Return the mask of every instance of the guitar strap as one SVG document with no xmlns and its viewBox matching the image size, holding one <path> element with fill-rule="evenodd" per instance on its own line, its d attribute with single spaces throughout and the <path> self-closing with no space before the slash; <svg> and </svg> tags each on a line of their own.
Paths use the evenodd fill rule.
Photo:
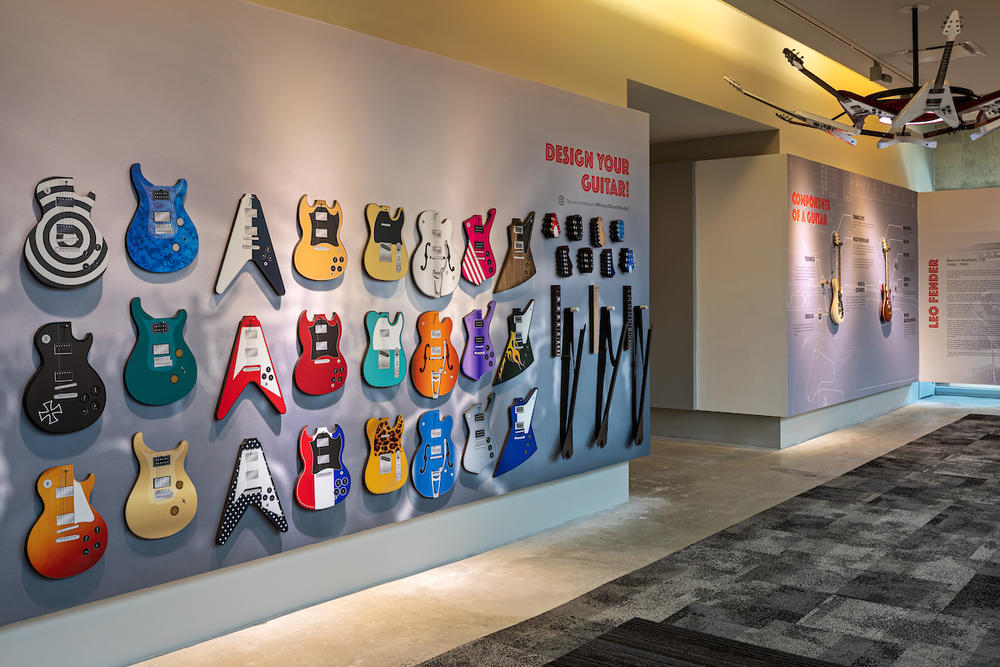
<svg viewBox="0 0 1000 667">
<path fill-rule="evenodd" d="M 646 306 L 635 306 L 633 318 L 635 345 L 632 361 L 632 440 L 637 446 L 644 442 L 644 413 L 649 365 L 649 359 L 651 339 L 651 328 L 643 331 L 643 318 L 642 313 Z M 640 353 L 642 358 L 642 369 L 641 388 L 636 392 L 639 359 Z"/>
<path fill-rule="evenodd" d="M 562 374 L 560 404 L 560 442 L 559 453 L 565 460 L 573 455 L 573 425 L 577 392 L 586 330 L 586 325 L 580 330 L 575 357 L 575 368 L 571 368 L 574 355 L 572 333 L 575 329 L 574 314 L 578 309 L 574 307 L 564 309 L 564 318 L 567 332 L 562 341 L 561 359 L 562 363 Z"/>
</svg>

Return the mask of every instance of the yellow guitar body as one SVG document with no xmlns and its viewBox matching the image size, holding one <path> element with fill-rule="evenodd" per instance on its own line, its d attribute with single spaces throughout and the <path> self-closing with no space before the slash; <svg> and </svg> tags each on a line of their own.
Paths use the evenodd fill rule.
<svg viewBox="0 0 1000 667">
<path fill-rule="evenodd" d="M 298 203 L 298 222 L 300 229 L 300 238 L 295 247 L 293 255 L 293 262 L 296 269 L 303 277 L 318 281 L 329 280 L 340 277 L 346 268 L 347 254 L 339 235 L 343 219 L 343 215 L 339 202 L 335 201 L 330 204 L 323 200 L 318 200 L 309 205 L 307 196 L 303 194 Z"/>
<path fill-rule="evenodd" d="M 364 472 L 365 484 L 369 491 L 376 494 L 390 493 L 402 487 L 407 482 L 409 467 L 402 443 L 404 424 L 403 416 L 399 415 L 391 426 L 388 418 L 369 418 L 365 426 L 370 448 Z"/>
<path fill-rule="evenodd" d="M 404 208 L 397 208 L 395 218 L 389 215 L 389 207 L 369 202 L 365 209 L 365 215 L 369 229 L 369 236 L 363 256 L 363 264 L 366 271 L 372 278 L 385 281 L 394 281 L 403 278 L 409 271 L 409 254 L 402 237 L 402 229 L 404 221 Z"/>
<path fill-rule="evenodd" d="M 830 311 L 830 316 L 833 322 L 838 325 L 843 322 L 844 316 L 843 300 L 841 288 L 838 280 L 835 278 L 830 281 L 832 296 Z"/>
<path fill-rule="evenodd" d="M 133 451 L 140 465 L 139 475 L 127 500 L 125 510 L 126 521 L 131 531 L 138 536 L 147 539 L 158 539 L 172 535 L 183 529 L 193 518 L 197 509 L 197 492 L 184 468 L 184 461 L 189 448 L 188 441 L 182 441 L 172 450 L 155 452 L 144 444 L 142 432 L 137 432 L 133 438 Z"/>
</svg>

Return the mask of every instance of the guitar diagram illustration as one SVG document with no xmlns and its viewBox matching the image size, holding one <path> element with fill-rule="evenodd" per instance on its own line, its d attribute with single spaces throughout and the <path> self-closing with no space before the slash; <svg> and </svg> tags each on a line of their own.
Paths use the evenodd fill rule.
<svg viewBox="0 0 1000 667">
<path fill-rule="evenodd" d="M 351 488 L 351 477 L 342 460 L 344 445 L 344 434 L 340 426 L 336 425 L 332 433 L 327 427 L 320 427 L 310 436 L 306 425 L 300 431 L 298 445 L 299 454 L 303 464 L 303 469 L 296 484 L 296 499 L 302 507 L 312 510 L 319 510 L 331 507 L 345 500 Z"/>
<path fill-rule="evenodd" d="M 195 387 L 197 378 L 197 363 L 183 336 L 187 315 L 186 309 L 179 309 L 172 318 L 155 319 L 144 311 L 139 297 L 134 297 L 130 302 L 130 312 L 137 331 L 136 342 L 127 360 L 124 371 L 124 381 L 127 391 L 135 400 L 148 405 L 165 405 L 184 397 Z"/>
<path fill-rule="evenodd" d="M 216 412 L 216 419 L 223 420 L 248 384 L 252 383 L 257 385 L 279 413 L 285 414 L 286 407 L 277 378 L 261 325 L 255 316 L 249 315 L 242 318 L 239 326 Z"/>
<path fill-rule="evenodd" d="M 187 192 L 187 181 L 181 178 L 172 186 L 155 186 L 143 176 L 139 163 L 134 163 L 130 169 L 131 181 L 138 200 L 137 209 L 126 231 L 126 246 L 129 257 L 138 266 L 147 271 L 158 273 L 174 272 L 186 267 L 195 259 L 199 248 L 199 237 L 194 224 L 183 206 Z"/>
<path fill-rule="evenodd" d="M 442 417 L 437 409 L 422 414 L 417 424 L 421 442 L 413 457 L 412 468 L 412 477 L 415 488 L 423 496 L 429 498 L 437 498 L 451 490 L 457 478 L 457 452 L 451 438 L 453 421 L 451 416 Z"/>
<path fill-rule="evenodd" d="M 223 294 L 228 288 L 246 263 L 251 260 L 278 296 L 284 295 L 285 290 L 260 202 L 257 195 L 248 193 L 243 195 L 238 204 L 228 241 L 216 282 L 215 290 L 216 294 Z"/>
<path fill-rule="evenodd" d="M 178 533 L 190 523 L 197 511 L 197 492 L 183 465 L 190 447 L 186 440 L 182 441 L 172 450 L 154 451 L 145 444 L 142 432 L 137 432 L 133 437 L 132 445 L 135 456 L 139 463 L 139 474 L 126 502 L 125 516 L 128 527 L 137 536 L 147 539 L 159 539 Z"/>
<path fill-rule="evenodd" d="M 93 341 L 93 335 L 89 333 L 82 339 L 74 338 L 70 322 L 55 322 L 40 326 L 34 336 L 34 344 L 42 362 L 25 387 L 23 402 L 27 417 L 37 428 L 50 433 L 68 433 L 84 429 L 97 421 L 104 409 L 106 397 L 104 384 L 97 372 L 89 364 L 88 357 Z"/>
<path fill-rule="evenodd" d="M 330 205 L 324 200 L 318 200 L 309 205 L 306 194 L 301 196 L 298 205 L 298 221 L 300 232 L 300 238 L 295 247 L 293 255 L 293 262 L 296 269 L 303 277 L 318 281 L 330 280 L 342 276 L 346 268 L 348 256 L 340 237 L 343 215 L 340 204 L 335 200 Z"/>
<path fill-rule="evenodd" d="M 89 502 L 95 481 L 93 473 L 81 482 L 75 479 L 73 465 L 63 465 L 50 468 L 43 472 L 37 481 L 37 491 L 43 502 L 43 511 L 32 527 L 27 538 L 26 551 L 29 562 L 38 573 L 48 578 L 64 578 L 79 574 L 94 566 L 104 555 L 108 539 L 105 521 Z"/>
<path fill-rule="evenodd" d="M 299 389 L 308 394 L 320 395 L 335 391 L 344 385 L 347 375 L 347 364 L 340 350 L 342 327 L 339 316 L 335 313 L 329 318 L 324 314 L 319 314 L 310 320 L 305 310 L 299 316 L 297 330 L 302 352 L 294 368 L 294 380 Z"/>
</svg>

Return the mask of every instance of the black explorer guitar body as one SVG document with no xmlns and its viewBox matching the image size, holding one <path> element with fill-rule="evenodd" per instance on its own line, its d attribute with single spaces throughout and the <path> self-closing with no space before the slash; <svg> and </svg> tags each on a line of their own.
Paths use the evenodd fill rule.
<svg viewBox="0 0 1000 667">
<path fill-rule="evenodd" d="M 91 425 L 100 417 L 105 405 L 105 386 L 99 375 L 89 364 L 88 356 L 93 340 L 93 335 L 89 333 L 82 339 L 74 338 L 70 322 L 56 322 L 43 325 L 35 332 L 34 343 L 42 363 L 26 386 L 24 396 L 24 407 L 29 420 L 40 429 L 52 433 L 67 433 L 81 430 Z"/>
</svg>

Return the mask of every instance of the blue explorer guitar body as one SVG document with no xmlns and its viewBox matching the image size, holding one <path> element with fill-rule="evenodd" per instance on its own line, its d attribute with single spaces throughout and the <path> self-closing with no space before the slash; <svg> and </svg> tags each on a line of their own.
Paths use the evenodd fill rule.
<svg viewBox="0 0 1000 667">
<path fill-rule="evenodd" d="M 195 359 L 183 337 L 184 326 L 187 318 L 186 310 L 179 309 L 173 317 L 155 319 L 144 311 L 139 296 L 130 301 L 130 312 L 137 331 L 137 339 L 125 365 L 124 378 L 126 389 L 135 400 L 148 405 L 164 405 L 178 400 L 186 395 L 194 388 L 197 378 L 197 367 Z"/>
<path fill-rule="evenodd" d="M 509 410 L 511 427 L 502 449 L 493 476 L 497 477 L 521 465 L 537 451 L 537 447 L 532 425 L 532 420 L 537 394 L 537 388 L 533 388 L 525 398 L 515 398 Z"/>
<path fill-rule="evenodd" d="M 437 498 L 453 489 L 457 476 L 457 452 L 451 437 L 453 421 L 452 416 L 442 417 L 437 409 L 425 412 L 419 419 L 418 427 L 421 443 L 412 459 L 412 477 L 415 488 L 423 496 L 429 498 Z"/>
<path fill-rule="evenodd" d="M 363 361 L 362 374 L 365 381 L 370 385 L 376 387 L 387 387 L 396 385 L 402 382 L 406 374 L 406 360 L 401 341 L 404 320 L 401 312 L 396 313 L 395 317 L 390 324 L 389 313 L 370 311 L 365 315 L 365 324 L 369 341 Z"/>
<path fill-rule="evenodd" d="M 173 186 L 157 186 L 149 182 L 142 174 L 140 164 L 131 165 L 130 176 L 138 201 L 137 209 L 126 231 L 126 246 L 129 256 L 136 265 L 147 271 L 157 273 L 169 273 L 185 268 L 194 260 L 198 252 L 199 243 L 197 230 L 183 206 L 187 190 L 187 181 L 182 178 Z"/>
</svg>

